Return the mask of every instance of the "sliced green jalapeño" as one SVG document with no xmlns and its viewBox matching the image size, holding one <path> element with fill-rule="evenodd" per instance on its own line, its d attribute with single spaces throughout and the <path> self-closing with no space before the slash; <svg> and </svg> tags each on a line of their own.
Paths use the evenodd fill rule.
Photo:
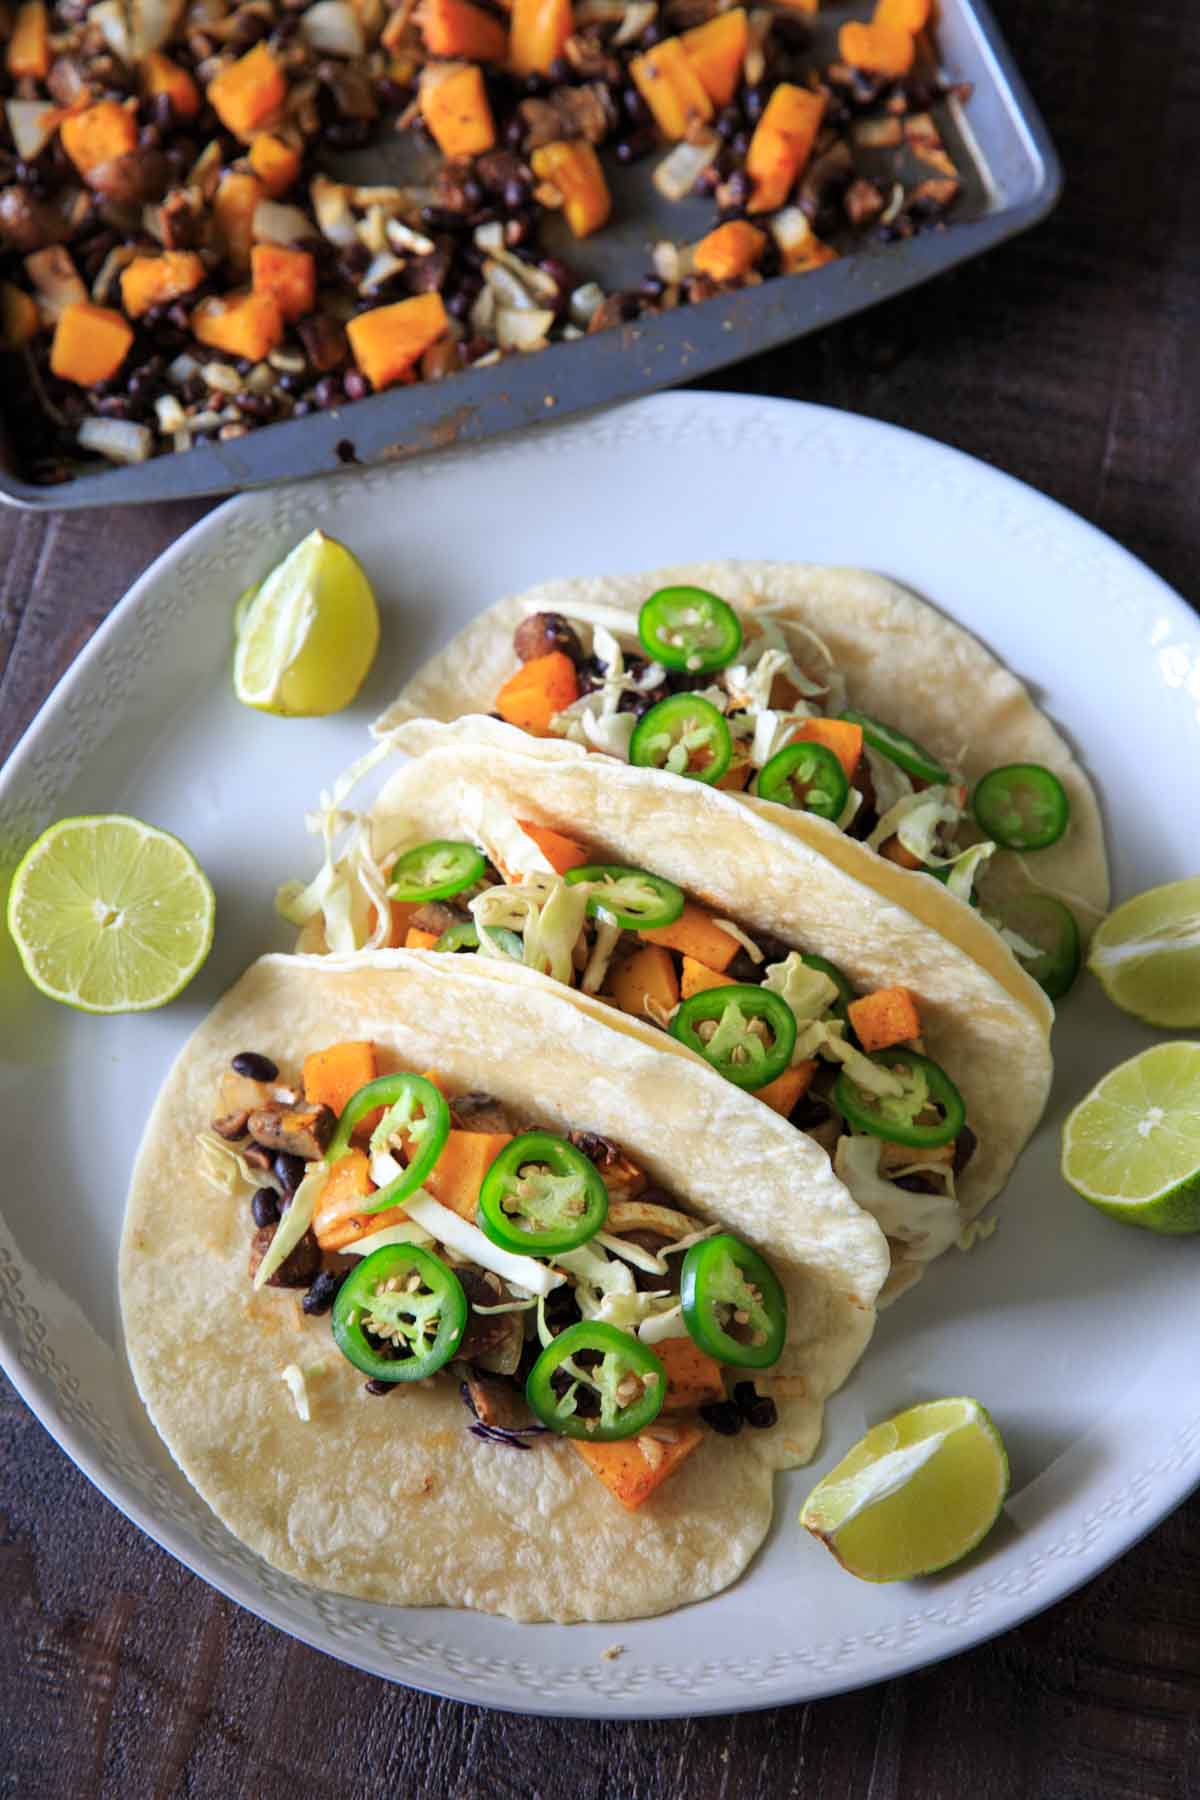
<svg viewBox="0 0 1200 1800">
<path fill-rule="evenodd" d="M 738 616 L 726 602 L 708 590 L 682 585 L 660 589 L 644 603 L 639 612 L 639 637 L 648 656 L 666 668 L 695 674 L 719 670 L 731 663 L 741 649 L 743 634 Z"/>
<path fill-rule="evenodd" d="M 649 709 L 637 723 L 630 741 L 629 760 L 633 765 L 664 770 L 706 784 L 716 783 L 727 770 L 732 757 L 732 738 L 725 717 L 712 703 L 695 693 L 683 693 L 669 696 Z"/>
<path fill-rule="evenodd" d="M 596 918 L 600 912 L 610 915 L 623 929 L 636 930 L 667 926 L 680 917 L 684 907 L 684 893 L 674 883 L 641 869 L 616 865 L 590 864 L 570 869 L 563 878 L 570 885 L 587 884 L 591 890 L 587 904 L 588 917 Z"/>
<path fill-rule="evenodd" d="M 455 1355 L 468 1323 L 468 1304 L 460 1280 L 441 1258 L 413 1244 L 385 1246 L 365 1257 L 344 1281 L 333 1304 L 331 1323 L 334 1340 L 342 1354 L 358 1369 L 373 1379 L 391 1383 L 421 1380 L 443 1367 Z"/>
<path fill-rule="evenodd" d="M 1012 896 L 989 909 L 985 916 L 992 922 L 1016 934 L 1030 949 L 1012 946 L 1019 962 L 1052 1000 L 1058 1000 L 1070 990 L 1077 976 L 1081 961 L 1080 933 L 1075 917 L 1063 902 L 1048 894 L 1028 893 Z"/>
<path fill-rule="evenodd" d="M 929 785 L 950 783 L 951 773 L 916 741 L 863 713 L 853 709 L 846 709 L 839 715 L 843 720 L 858 724 L 862 730 L 865 742 L 878 753 L 894 763 L 913 779 Z"/>
<path fill-rule="evenodd" d="M 853 1128 L 877 1137 L 917 1149 L 938 1147 L 955 1139 L 965 1123 L 965 1105 L 958 1089 L 938 1064 L 916 1052 L 895 1047 L 871 1054 L 870 1061 L 889 1071 L 904 1084 L 900 1095 L 876 1095 L 859 1086 L 846 1069 L 838 1076 L 833 1093 L 834 1104 Z"/>
<path fill-rule="evenodd" d="M 400 1204 L 423 1183 L 439 1159 L 450 1132 L 450 1112 L 445 1098 L 432 1082 L 416 1073 L 405 1072 L 379 1077 L 363 1086 L 347 1101 L 324 1157 L 330 1168 L 348 1151 L 355 1125 L 382 1106 L 385 1114 L 371 1133 L 370 1155 L 391 1154 L 390 1139 L 398 1133 L 407 1140 L 409 1161 L 398 1176 L 378 1189 L 357 1209 L 366 1214 Z"/>
<path fill-rule="evenodd" d="M 633 1436 L 654 1420 L 664 1403 L 667 1381 L 665 1369 L 656 1354 L 632 1335 L 600 1321 L 583 1321 L 561 1332 L 541 1353 L 526 1383 L 526 1401 L 540 1421 L 558 1433 L 585 1441 L 606 1442 Z"/>
<path fill-rule="evenodd" d="M 478 928 L 472 920 L 463 920 L 450 927 L 440 935 L 432 947 L 435 952 L 454 953 L 478 952 L 480 945 Z M 523 942 L 518 934 L 504 927 L 492 926 L 483 928 L 489 940 L 497 947 L 517 961 L 523 961 Z"/>
<path fill-rule="evenodd" d="M 671 1018 L 669 1033 L 702 1056 L 729 1081 L 750 1091 L 766 1086 L 789 1066 L 797 1031 L 794 1013 L 781 996 L 759 985 L 734 983 L 700 991 L 682 1002 Z"/>
<path fill-rule="evenodd" d="M 763 1369 L 777 1362 L 783 1350 L 787 1328 L 787 1301 L 781 1284 L 771 1268 L 757 1252 L 731 1234 L 721 1234 L 695 1243 L 685 1254 L 681 1274 L 681 1298 L 683 1317 L 690 1337 L 705 1353 L 726 1364 Z"/>
<path fill-rule="evenodd" d="M 399 857 L 391 870 L 388 887 L 389 896 L 403 902 L 419 903 L 448 898 L 474 885 L 484 874 L 486 865 L 482 855 L 472 844 L 447 840 L 436 840 L 414 847 Z"/>
<path fill-rule="evenodd" d="M 993 769 L 977 783 L 972 802 L 975 818 L 985 835 L 1004 848 L 1025 852 L 1047 848 L 1063 835 L 1069 820 L 1069 800 L 1060 780 L 1048 769 L 1038 764 L 1020 763 Z"/>
<path fill-rule="evenodd" d="M 828 747 L 814 742 L 802 741 L 786 745 L 767 761 L 759 773 L 753 791 L 761 798 L 835 822 L 841 817 L 849 794 L 849 783 L 839 760 Z"/>
<path fill-rule="evenodd" d="M 478 1199 L 478 1223 L 487 1236 L 503 1249 L 535 1256 L 550 1256 L 579 1247 L 603 1227 L 608 1211 L 608 1193 L 596 1166 L 574 1146 L 548 1133 L 534 1130 L 514 1138 L 493 1162 L 483 1180 Z"/>
</svg>

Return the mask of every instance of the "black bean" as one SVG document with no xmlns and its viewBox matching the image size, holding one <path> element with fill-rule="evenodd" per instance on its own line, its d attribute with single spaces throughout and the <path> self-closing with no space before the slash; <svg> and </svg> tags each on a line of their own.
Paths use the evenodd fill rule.
<svg viewBox="0 0 1200 1800">
<path fill-rule="evenodd" d="M 756 123 L 765 109 L 769 95 L 767 83 L 760 83 L 747 89 L 742 97 L 742 105 L 745 116 L 750 123 Z"/>
<path fill-rule="evenodd" d="M 643 298 L 653 301 L 661 298 L 666 290 L 666 283 L 656 275 L 646 275 L 640 285 L 640 292 Z"/>
<path fill-rule="evenodd" d="M 664 40 L 665 33 L 664 28 L 656 23 L 652 23 L 645 28 L 640 37 L 639 42 L 640 49 L 649 50 Z"/>
<path fill-rule="evenodd" d="M 729 1401 L 721 1401 L 700 1406 L 698 1410 L 701 1419 L 720 1435 L 731 1436 L 737 1435 L 742 1427 L 742 1418 L 737 1407 Z"/>
<path fill-rule="evenodd" d="M 263 1082 L 273 1082 L 277 1080 L 279 1072 L 277 1064 L 266 1056 L 255 1052 L 243 1052 L 233 1056 L 231 1065 L 235 1073 L 247 1078 Z"/>
<path fill-rule="evenodd" d="M 329 1311 L 346 1276 L 322 1269 L 316 1276 L 302 1302 L 302 1311 L 310 1316 L 322 1314 Z"/>
<path fill-rule="evenodd" d="M 656 147 L 656 140 L 652 131 L 646 130 L 636 132 L 617 141 L 615 148 L 616 159 L 623 165 L 629 165 L 642 159 L 651 153 Z"/>
<path fill-rule="evenodd" d="M 651 121 L 651 114 L 645 101 L 636 87 L 630 86 L 622 90 L 621 97 L 621 104 L 628 119 L 634 126 L 647 126 Z"/>
<path fill-rule="evenodd" d="M 524 144 L 526 133 L 526 126 L 519 114 L 514 114 L 506 123 L 503 133 L 503 142 L 511 149 L 520 149 Z"/>
<path fill-rule="evenodd" d="M 474 176 L 469 176 L 462 182 L 462 195 L 469 209 L 475 209 L 482 206 L 486 199 L 485 189 L 480 181 Z"/>
<path fill-rule="evenodd" d="M 305 1173 L 305 1164 L 303 1158 L 279 1150 L 273 1157 L 272 1170 L 281 1191 L 286 1198 L 290 1199 L 303 1181 Z"/>
<path fill-rule="evenodd" d="M 748 1424 L 755 1428 L 770 1428 L 777 1423 L 777 1410 L 775 1401 L 771 1397 L 758 1395 L 754 1382 L 749 1380 L 734 1384 L 733 1396 L 737 1408 Z"/>
<path fill-rule="evenodd" d="M 523 176 L 516 176 L 506 181 L 503 190 L 503 201 L 506 208 L 513 212 L 518 212 L 529 203 L 532 190 L 529 181 Z"/>
<path fill-rule="evenodd" d="M 549 83 L 544 75 L 534 72 L 526 77 L 524 83 L 524 91 L 527 96 L 535 98 L 543 96 L 549 89 Z"/>
<path fill-rule="evenodd" d="M 558 85 L 571 81 L 574 74 L 573 66 L 565 57 L 559 56 L 552 61 L 548 73 L 551 83 Z"/>
<path fill-rule="evenodd" d="M 426 229 L 438 232 L 456 232 L 462 230 L 466 222 L 462 215 L 451 210 L 436 206 L 428 205 L 422 207 L 420 213 L 420 222 Z"/>
<path fill-rule="evenodd" d="M 729 142 L 737 135 L 741 128 L 741 119 L 738 111 L 733 105 L 723 109 L 718 115 L 715 121 L 715 129 L 719 137 L 725 142 Z"/>
<path fill-rule="evenodd" d="M 273 418 L 275 411 L 275 403 L 269 395 L 256 395 L 249 392 L 241 392 L 236 397 L 235 404 L 245 417 L 264 422 Z"/>
<path fill-rule="evenodd" d="M 465 320 L 470 312 L 474 302 L 474 297 L 462 288 L 450 295 L 446 302 L 446 308 L 451 317 L 460 320 Z"/>
<path fill-rule="evenodd" d="M 353 401 L 365 398 L 369 392 L 369 386 L 364 376 L 356 370 L 350 370 L 343 378 L 343 383 L 347 399 Z"/>
<path fill-rule="evenodd" d="M 367 1393 L 374 1396 L 382 1396 L 392 1393 L 401 1384 L 382 1380 L 375 1378 L 369 1378 L 364 1384 L 364 1388 Z"/>
<path fill-rule="evenodd" d="M 337 406 L 343 398 L 343 389 L 341 380 L 335 376 L 325 376 L 315 387 L 312 392 L 312 399 L 316 406 L 322 410 L 327 410 Z"/>
<path fill-rule="evenodd" d="M 273 1188 L 261 1187 L 255 1192 L 251 1204 L 252 1215 L 256 1226 L 264 1227 L 276 1224 L 279 1218 L 278 1196 Z"/>
</svg>

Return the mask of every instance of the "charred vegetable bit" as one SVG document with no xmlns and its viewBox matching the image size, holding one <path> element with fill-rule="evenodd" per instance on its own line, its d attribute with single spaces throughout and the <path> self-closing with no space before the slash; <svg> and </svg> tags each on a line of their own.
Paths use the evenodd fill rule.
<svg viewBox="0 0 1200 1800">
<path fill-rule="evenodd" d="M 467 1325 L 467 1301 L 458 1277 L 439 1257 L 410 1243 L 386 1246 L 366 1257 L 341 1286 L 333 1306 L 332 1327 L 335 1343 L 349 1361 L 374 1380 L 388 1382 L 417 1381 L 433 1374 L 453 1358 Z"/>
<path fill-rule="evenodd" d="M 600 1443 L 634 1436 L 654 1421 L 664 1404 L 667 1376 L 658 1355 L 630 1334 L 598 1321 L 585 1321 L 562 1332 L 542 1353 L 527 1379 L 526 1396 L 531 1409 L 543 1423 L 564 1436 Z"/>
<path fill-rule="evenodd" d="M 787 1301 L 777 1277 L 759 1254 L 731 1234 L 720 1234 L 693 1245 L 684 1256 L 680 1290 L 684 1321 L 693 1340 L 710 1355 L 723 1362 L 739 1366 L 763 1368 L 773 1365 L 780 1358 L 787 1333 Z"/>
<path fill-rule="evenodd" d="M 549 1256 L 573 1249 L 588 1241 L 603 1227 L 608 1209 L 608 1193 L 593 1162 L 570 1144 L 545 1132 L 529 1132 L 514 1139 L 493 1161 L 479 1191 L 479 1225 L 502 1248 L 525 1254 Z"/>
</svg>

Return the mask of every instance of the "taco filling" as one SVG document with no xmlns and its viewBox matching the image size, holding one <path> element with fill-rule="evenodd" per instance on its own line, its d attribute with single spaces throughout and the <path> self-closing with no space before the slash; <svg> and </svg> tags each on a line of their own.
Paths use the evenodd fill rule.
<svg viewBox="0 0 1200 1800">
<path fill-rule="evenodd" d="M 299 894 L 285 890 L 281 909 L 302 931 L 298 949 L 401 947 L 530 968 L 668 1034 L 819 1143 L 853 1196 L 909 1258 L 930 1261 L 956 1241 L 963 1227 L 955 1184 L 975 1153 L 977 1140 L 952 1073 L 926 1054 L 919 997 L 901 984 L 860 993 L 829 959 L 714 912 L 655 871 L 599 861 L 585 844 L 547 827 L 507 819 L 496 831 L 524 873 L 507 878 L 475 843 L 438 841 L 393 847 L 374 863 L 362 838 L 328 874 Z M 350 890 L 360 886 L 370 862 L 369 887 L 387 897 L 347 929 Z"/>
<path fill-rule="evenodd" d="M 932 875 L 961 899 L 976 905 L 975 878 L 998 852 L 1029 854 L 1058 843 L 1069 825 L 1069 800 L 1058 775 L 1038 763 L 1013 763 L 989 771 L 970 788 L 962 775 L 893 725 L 847 705 L 847 681 L 821 635 L 765 604 L 743 613 L 705 588 L 677 584 L 652 593 L 637 612 L 581 601 L 573 613 L 537 612 L 522 618 L 512 639 L 519 666 L 493 697 L 494 716 L 534 736 L 571 740 L 587 749 L 814 815 L 904 869 Z M 1079 967 L 1078 928 L 1068 907 L 1043 895 L 1033 934 L 998 901 L 985 915 L 1053 999 L 1067 991 Z"/>
<path fill-rule="evenodd" d="M 255 1187 L 248 1218 L 248 1279 L 255 1290 L 298 1288 L 313 1352 L 282 1371 L 302 1421 L 310 1417 L 307 1375 L 331 1350 L 346 1359 L 376 1398 L 401 1393 L 413 1383 L 457 1383 L 475 1436 L 525 1454 L 562 1436 L 624 1507 L 635 1510 L 712 1434 L 727 1437 L 777 1424 L 776 1402 L 754 1379 L 780 1362 L 787 1336 L 788 1302 L 779 1278 L 754 1248 L 717 1224 L 703 1225 L 648 1176 L 619 1144 L 588 1130 L 543 1130 L 485 1092 L 453 1093 L 434 1075 L 401 1070 L 382 1074 L 373 1042 L 338 1042 L 298 1058 L 292 1073 L 257 1052 L 238 1052 L 220 1078 L 210 1127 L 198 1141 L 213 1184 L 231 1196 L 234 1170 Z"/>
</svg>

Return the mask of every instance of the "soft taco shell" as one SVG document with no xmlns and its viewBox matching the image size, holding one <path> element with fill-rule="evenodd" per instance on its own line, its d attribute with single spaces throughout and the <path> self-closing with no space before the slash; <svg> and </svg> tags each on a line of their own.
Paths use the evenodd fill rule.
<svg viewBox="0 0 1200 1800">
<path fill-rule="evenodd" d="M 740 807 L 719 791 L 596 756 L 539 758 L 534 740 L 531 755 L 464 743 L 400 766 L 379 794 L 371 819 L 375 854 L 434 837 L 469 837 L 516 875 L 544 865 L 531 839 L 512 827 L 518 819 L 552 827 L 595 848 L 601 859 L 644 867 L 675 882 L 724 917 L 823 956 L 837 964 L 860 991 L 901 984 L 919 997 L 926 1047 L 961 1089 L 979 1144 L 956 1187 L 962 1221 L 972 1219 L 999 1191 L 1044 1109 L 1053 1069 L 1046 1029 L 973 958 L 784 827 L 791 814 Z M 566 989 L 572 1002 L 613 1027 L 650 1035 L 660 1048 L 693 1061 L 689 1049 L 601 1001 Z M 928 1263 L 920 1245 L 894 1241 L 888 1298 L 912 1284 Z M 511 981 L 556 986 L 548 978 L 504 960 L 476 957 L 471 962 Z"/>
<path fill-rule="evenodd" d="M 696 1062 L 662 1055 L 650 1034 L 613 1031 L 547 984 L 509 981 L 450 958 L 391 951 L 366 959 L 266 957 L 251 967 L 182 1051 L 152 1113 L 135 1169 L 120 1253 L 120 1288 L 127 1349 L 140 1394 L 178 1464 L 229 1529 L 276 1567 L 317 1587 L 393 1604 L 465 1606 L 522 1619 L 593 1620 L 650 1616 L 719 1591 L 743 1571 L 770 1524 L 774 1470 L 809 1460 L 819 1440 L 824 1400 L 844 1382 L 870 1338 L 887 1249 L 876 1224 L 854 1205 L 817 1148 Z M 295 1293 L 249 1287 L 247 1194 L 220 1196 L 197 1176 L 195 1134 L 207 1126 L 219 1077 L 232 1052 L 252 1046 L 292 1073 L 304 1052 L 343 1037 L 374 1039 L 385 1067 L 435 1068 L 458 1090 L 487 1089 L 532 1121 L 595 1130 L 618 1141 L 699 1220 L 728 1222 L 767 1253 L 789 1292 L 790 1330 L 778 1428 L 725 1440 L 712 1435 L 637 1513 L 627 1514 L 565 1441 L 525 1452 L 473 1439 L 452 1378 L 377 1399 L 332 1344 L 327 1319 L 304 1319 Z M 309 1384 L 312 1420 L 302 1423 L 280 1373 L 288 1363 L 324 1364 Z"/>
<path fill-rule="evenodd" d="M 378 736 L 402 726 L 401 747 L 420 751 L 446 739 L 430 722 L 464 720 L 466 730 L 515 747 L 537 744 L 541 754 L 585 755 L 581 747 L 560 739 L 536 740 L 501 722 L 487 719 L 500 686 L 517 665 L 511 639 L 519 620 L 536 611 L 558 611 L 569 617 L 601 605 L 633 614 L 657 587 L 685 583 L 710 588 L 746 613 L 761 607 L 780 619 L 804 625 L 821 639 L 846 679 L 850 704 L 907 733 L 974 782 L 990 769 L 1012 762 L 1033 761 L 1050 768 L 1062 782 L 1070 800 L 1071 822 L 1060 842 L 1028 859 L 1000 852 L 982 875 L 980 891 L 995 899 L 1035 889 L 1054 892 L 1073 907 L 1085 936 L 1109 907 L 1109 880 L 1101 817 L 1093 787 L 1066 742 L 1034 702 L 1027 688 L 972 634 L 896 582 L 865 570 L 774 562 L 723 560 L 667 567 L 638 575 L 551 581 L 494 605 L 453 638 L 443 651 L 423 665 L 372 727 Z M 1018 998 L 1044 1016 L 1035 988 L 995 932 L 965 903 L 925 876 L 901 869 L 821 819 L 767 806 L 788 821 L 787 829 L 961 945 Z M 761 809 L 767 803 L 739 797 L 734 803 Z"/>
</svg>

